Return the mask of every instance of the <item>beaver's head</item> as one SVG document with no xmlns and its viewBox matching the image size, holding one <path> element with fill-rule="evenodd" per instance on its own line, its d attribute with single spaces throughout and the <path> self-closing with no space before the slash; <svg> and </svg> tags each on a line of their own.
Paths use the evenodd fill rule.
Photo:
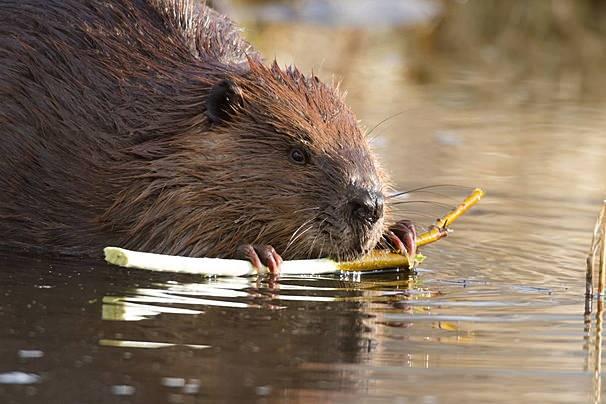
<svg viewBox="0 0 606 404">
<path fill-rule="evenodd" d="M 271 244 L 286 258 L 300 258 L 324 256 L 339 258 L 351 258 L 367 252 L 378 242 L 383 230 L 384 200 L 384 184 L 366 138 L 359 128 L 355 117 L 336 90 L 324 84 L 315 76 L 308 78 L 292 67 L 282 71 L 275 63 L 269 68 L 251 61 L 251 69 L 246 74 L 226 78 L 213 86 L 207 99 L 207 116 L 211 123 L 211 136 L 227 145 L 219 147 L 226 160 L 222 163 L 226 170 L 221 180 L 222 194 L 226 196 L 226 206 L 237 206 L 239 216 L 237 222 L 225 228 L 227 238 L 236 237 L 241 243 Z"/>
<path fill-rule="evenodd" d="M 374 157 L 355 117 L 336 90 L 320 82 L 317 77 L 306 77 L 294 68 L 280 69 L 275 63 L 269 67 L 249 59 L 250 68 L 242 72 L 226 72 L 211 83 L 201 102 L 202 111 L 196 110 L 200 120 L 190 117 L 189 125 L 179 125 L 184 131 L 153 147 L 170 149 L 170 153 L 162 152 L 162 158 L 152 158 L 146 170 L 150 173 L 137 181 L 147 181 L 144 211 L 127 231 L 129 235 L 123 243 L 130 247 L 167 253 L 230 257 L 240 244 L 270 244 L 286 259 L 328 257 L 343 259 L 358 257 L 372 249 L 381 237 L 384 226 L 384 182 Z"/>
</svg>

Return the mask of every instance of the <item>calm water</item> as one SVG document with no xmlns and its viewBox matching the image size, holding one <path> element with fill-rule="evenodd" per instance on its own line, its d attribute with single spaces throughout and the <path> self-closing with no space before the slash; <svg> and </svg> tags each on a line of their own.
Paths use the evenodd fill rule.
<svg viewBox="0 0 606 404">
<path fill-rule="evenodd" d="M 373 130 L 374 146 L 399 189 L 436 184 L 453 184 L 430 193 L 414 193 L 410 200 L 434 200 L 439 204 L 409 204 L 399 215 L 412 217 L 424 226 L 457 202 L 471 187 L 482 186 L 489 194 L 473 213 L 458 222 L 451 237 L 423 250 L 428 257 L 417 273 L 392 273 L 379 276 L 283 278 L 274 286 L 261 279 L 212 279 L 129 271 L 95 262 L 38 259 L 4 254 L 0 257 L 0 403 L 67 403 L 251 401 L 270 402 L 345 402 L 349 401 L 419 403 L 504 402 L 593 402 L 603 393 L 593 370 L 601 358 L 596 349 L 595 314 L 584 316 L 584 261 L 601 201 L 606 197 L 606 119 L 600 101 L 582 102 L 570 96 L 527 96 L 519 85 L 508 87 L 487 73 L 470 71 L 468 67 L 447 66 L 441 83 L 422 86 L 411 84 L 404 71 L 414 61 L 403 42 L 408 32 L 395 29 L 371 30 L 355 25 L 335 26 L 288 21 L 253 22 L 249 11 L 235 7 L 250 39 L 267 54 L 284 63 L 296 62 L 304 71 L 312 68 L 328 80 L 333 73 L 342 79 L 350 104 L 369 128 L 388 116 L 399 114 Z M 544 87 L 562 87 L 562 83 L 539 83 Z M 488 94 L 477 92 L 478 82 Z M 541 79 L 527 78 L 529 86 Z"/>
</svg>

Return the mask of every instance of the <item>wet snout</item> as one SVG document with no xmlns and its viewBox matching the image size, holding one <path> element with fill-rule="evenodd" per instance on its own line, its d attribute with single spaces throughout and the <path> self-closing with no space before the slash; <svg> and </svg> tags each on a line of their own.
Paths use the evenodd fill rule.
<svg viewBox="0 0 606 404">
<path fill-rule="evenodd" d="M 376 223 L 383 217 L 384 209 L 384 197 L 382 193 L 377 191 L 359 187 L 353 187 L 350 192 L 350 196 L 348 206 L 352 220 L 359 225 L 373 226 Z"/>
</svg>

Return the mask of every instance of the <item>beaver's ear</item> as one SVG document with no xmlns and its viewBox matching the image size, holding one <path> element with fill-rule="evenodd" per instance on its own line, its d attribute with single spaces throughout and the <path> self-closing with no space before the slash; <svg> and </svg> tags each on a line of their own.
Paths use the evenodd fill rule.
<svg viewBox="0 0 606 404">
<path fill-rule="evenodd" d="M 214 124 L 229 120 L 231 116 L 236 110 L 238 108 L 242 106 L 242 97 L 241 90 L 231 81 L 226 79 L 215 84 L 210 91 L 206 101 L 206 114 L 210 122 Z"/>
</svg>

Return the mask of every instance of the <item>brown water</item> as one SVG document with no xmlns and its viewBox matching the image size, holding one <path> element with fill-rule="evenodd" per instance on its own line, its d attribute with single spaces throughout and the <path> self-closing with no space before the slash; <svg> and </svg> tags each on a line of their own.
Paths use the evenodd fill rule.
<svg viewBox="0 0 606 404">
<path fill-rule="evenodd" d="M 282 63 L 296 62 L 304 71 L 314 66 L 321 77 L 341 76 L 350 104 L 369 128 L 384 118 L 401 112 L 373 131 L 373 144 L 400 189 L 433 184 L 457 185 L 411 195 L 411 200 L 435 200 L 447 205 L 407 204 L 408 214 L 425 226 L 455 203 L 472 187 L 482 186 L 489 194 L 474 212 L 458 221 L 451 237 L 423 250 L 428 257 L 417 273 L 394 273 L 357 277 L 291 277 L 270 286 L 264 279 L 202 279 L 119 269 L 97 262 L 35 259 L 5 254 L 0 259 L 0 403 L 125 403 L 245 401 L 450 403 L 479 402 L 592 402 L 604 393 L 594 369 L 601 359 L 597 351 L 594 315 L 584 316 L 584 261 L 598 209 L 606 194 L 606 119 L 600 101 L 582 102 L 562 90 L 562 83 L 543 83 L 540 78 L 524 78 L 529 86 L 560 89 L 544 97 L 526 97 L 523 85 L 509 86 L 491 75 L 460 66 L 444 66 L 443 81 L 427 86 L 411 85 L 406 68 L 415 63 L 404 41 L 409 32 L 393 28 L 374 30 L 356 26 L 332 26 L 290 22 L 254 23 L 240 16 L 249 28 L 248 37 L 269 56 L 275 54 Z"/>
</svg>

